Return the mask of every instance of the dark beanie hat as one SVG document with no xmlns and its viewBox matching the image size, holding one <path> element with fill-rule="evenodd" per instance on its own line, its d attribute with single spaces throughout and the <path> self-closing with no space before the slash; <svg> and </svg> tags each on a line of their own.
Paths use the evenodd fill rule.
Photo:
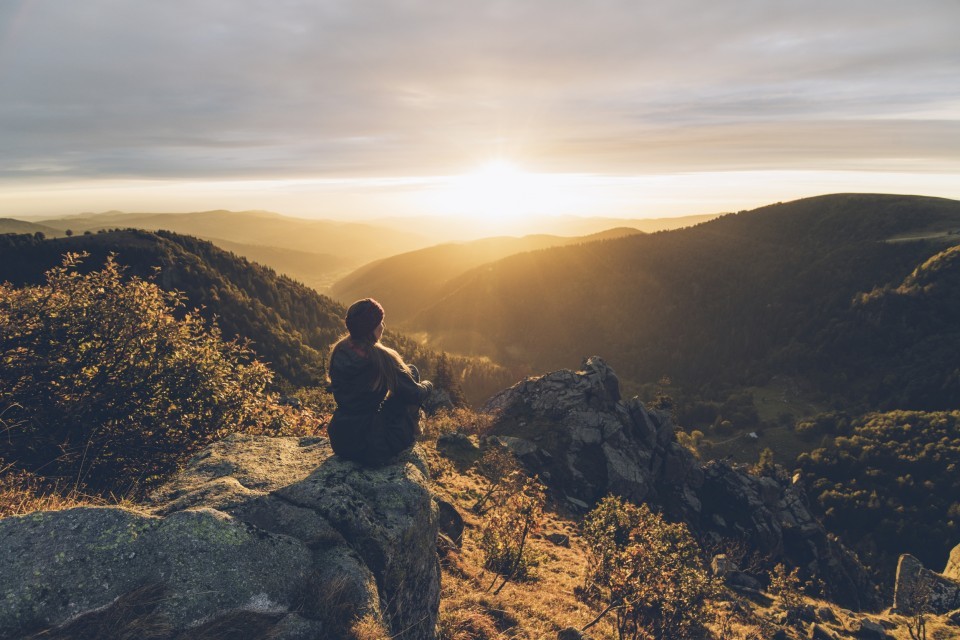
<svg viewBox="0 0 960 640">
<path fill-rule="evenodd" d="M 383 307 L 375 299 L 367 298 L 355 302 L 348 308 L 345 320 L 346 325 L 351 337 L 359 339 L 368 337 L 381 322 L 385 314 Z"/>
</svg>

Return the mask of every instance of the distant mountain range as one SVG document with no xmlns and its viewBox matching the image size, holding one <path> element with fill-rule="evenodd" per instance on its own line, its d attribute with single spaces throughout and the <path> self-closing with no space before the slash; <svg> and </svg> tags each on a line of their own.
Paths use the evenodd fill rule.
<svg viewBox="0 0 960 640">
<path fill-rule="evenodd" d="M 68 229 L 77 235 L 105 230 L 136 228 L 150 231 L 165 230 L 208 240 L 224 249 L 260 262 L 319 290 L 327 288 L 334 279 L 365 263 L 385 256 L 426 246 L 432 243 L 427 236 L 368 224 L 295 218 L 264 211 L 220 211 L 154 214 L 113 212 L 84 214 L 40 221 L 43 225 L 56 229 L 61 236 Z"/>
<path fill-rule="evenodd" d="M 322 292 L 355 269 L 376 260 L 442 243 L 475 239 L 485 234 L 483 222 L 455 217 L 429 216 L 409 218 L 386 218 L 360 223 L 291 217 L 264 211 L 230 211 L 219 210 L 193 213 L 128 213 L 117 211 L 90 213 L 33 221 L 0 219 L 0 233 L 43 233 L 49 237 L 63 237 L 68 230 L 75 235 L 117 229 L 167 230 L 208 240 L 221 248 L 270 267 Z M 675 218 L 649 219 L 583 218 L 571 216 L 538 218 L 526 222 L 532 233 L 565 236 L 580 236 L 598 233 L 617 227 L 627 227 L 649 232 L 689 225 L 715 216 L 706 215 Z"/>
</svg>

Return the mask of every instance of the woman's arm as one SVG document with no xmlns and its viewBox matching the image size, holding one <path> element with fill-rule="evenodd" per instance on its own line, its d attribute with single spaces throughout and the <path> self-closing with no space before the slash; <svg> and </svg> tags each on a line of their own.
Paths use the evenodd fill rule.
<svg viewBox="0 0 960 640">
<path fill-rule="evenodd" d="M 394 392 L 398 399 L 407 404 L 421 404 L 427 397 L 433 388 L 433 384 L 429 381 L 417 382 L 408 370 L 402 369 L 397 372 L 397 383 Z"/>
</svg>

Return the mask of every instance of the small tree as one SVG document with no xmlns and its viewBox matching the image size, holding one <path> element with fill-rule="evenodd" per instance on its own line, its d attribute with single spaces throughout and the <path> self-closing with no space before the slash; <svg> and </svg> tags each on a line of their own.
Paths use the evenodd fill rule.
<svg viewBox="0 0 960 640">
<path fill-rule="evenodd" d="M 592 560 L 585 584 L 580 592 L 584 599 L 604 607 L 600 614 L 585 630 L 611 612 L 615 614 L 618 634 L 621 639 L 649 638 L 659 640 L 689 638 L 695 635 L 705 619 L 708 599 L 717 592 L 717 585 L 703 565 L 699 549 L 685 525 L 667 523 L 645 505 L 636 506 L 609 495 L 585 518 L 584 535 L 590 548 Z"/>
<path fill-rule="evenodd" d="M 787 615 L 787 620 L 792 623 L 798 622 L 803 603 L 802 587 L 798 567 L 789 572 L 783 564 L 779 563 L 768 573 L 770 582 L 769 591 L 776 596 L 778 602 Z"/>
<path fill-rule="evenodd" d="M 927 640 L 926 623 L 928 615 L 932 612 L 931 602 L 932 590 L 930 583 L 917 576 L 909 590 L 909 602 L 913 604 L 911 610 L 907 612 L 908 617 L 907 628 L 912 640 Z"/>
<path fill-rule="evenodd" d="M 481 516 L 492 506 L 501 503 L 510 495 L 517 492 L 526 478 L 516 457 L 506 446 L 498 445 L 490 445 L 477 462 L 477 468 L 481 475 L 487 480 L 488 484 L 486 491 L 481 495 L 471 507 L 471 511 Z"/>
<path fill-rule="evenodd" d="M 451 400 L 456 407 L 462 407 L 467 404 L 461 384 L 456 378 L 448 356 L 445 352 L 441 352 L 436 358 L 434 364 L 434 375 L 432 381 L 436 389 L 446 391 L 449 395 Z"/>
<path fill-rule="evenodd" d="M 522 580 L 529 577 L 531 568 L 537 565 L 537 556 L 527 543 L 531 534 L 536 533 L 542 525 L 543 509 L 545 500 L 544 489 L 538 479 L 523 477 L 510 479 L 506 485 L 517 489 L 499 497 L 488 512 L 482 525 L 479 546 L 483 554 L 485 567 L 497 574 L 488 590 L 493 588 L 500 578 L 501 583 L 493 593 L 498 594 L 510 579 Z"/>
</svg>

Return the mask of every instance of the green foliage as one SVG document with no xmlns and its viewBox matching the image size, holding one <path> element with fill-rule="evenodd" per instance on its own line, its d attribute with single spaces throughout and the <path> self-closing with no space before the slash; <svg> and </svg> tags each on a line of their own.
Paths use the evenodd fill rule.
<svg viewBox="0 0 960 640">
<path fill-rule="evenodd" d="M 652 638 L 658 640 L 690 638 L 696 637 L 708 610 L 708 600 L 717 593 L 717 586 L 703 565 L 699 548 L 684 524 L 667 523 L 645 505 L 637 506 L 609 495 L 584 519 L 583 532 L 592 556 L 585 584 L 579 593 L 586 601 L 605 607 L 600 617 L 611 611 L 615 613 L 619 638 Z"/>
<path fill-rule="evenodd" d="M 208 242 L 166 232 L 151 233 L 143 231 L 127 230 L 55 239 L 37 243 L 23 236 L 0 237 L 0 279 L 19 285 L 42 283 L 47 270 L 58 265 L 65 252 L 82 252 L 90 255 L 78 269 L 83 274 L 103 267 L 109 255 L 115 254 L 115 261 L 123 265 L 127 276 L 149 278 L 164 291 L 181 293 L 185 305 L 175 312 L 178 317 L 183 316 L 188 308 L 208 322 L 216 321 L 225 337 L 250 341 L 258 356 L 269 363 L 283 384 L 290 386 L 315 386 L 324 383 L 326 350 L 340 333 L 342 309 L 330 300 L 291 280 L 219 249 Z"/>
<path fill-rule="evenodd" d="M 250 352 L 239 343 L 222 341 L 219 331 L 191 313 L 174 316 L 183 303 L 180 294 L 164 292 L 150 280 L 123 277 L 122 268 L 109 256 L 102 270 L 82 274 L 77 270 L 79 256 L 67 254 L 62 266 L 47 271 L 45 284 L 19 288 L 0 284 L 0 360 L 4 369 L 0 382 L 0 408 L 5 432 L 0 444 L 0 459 L 98 491 L 129 492 L 174 469 L 179 461 L 214 439 L 262 419 L 261 393 L 272 377 L 266 366 L 250 359 Z"/>
<path fill-rule="evenodd" d="M 445 352 L 441 352 L 435 356 L 432 371 L 431 379 L 436 389 L 441 391 L 445 391 L 449 394 L 454 406 L 461 407 L 466 405 L 466 398 L 464 394 L 461 382 L 456 376 L 452 368 L 449 355 Z"/>
<path fill-rule="evenodd" d="M 524 580 L 530 578 L 532 569 L 539 564 L 538 556 L 527 543 L 530 536 L 538 532 L 542 524 L 545 497 L 543 485 L 535 478 L 527 477 L 515 470 L 502 484 L 510 490 L 493 495 L 491 499 L 492 508 L 486 511 L 480 531 L 479 547 L 483 555 L 485 567 L 502 577 L 502 582 L 494 593 L 498 593 L 509 580 Z M 498 581 L 496 577 L 490 588 Z"/>
<path fill-rule="evenodd" d="M 837 533 L 849 544 L 853 544 L 867 563 L 888 582 L 894 574 L 896 560 L 901 553 L 913 554 L 929 566 L 943 566 L 950 549 L 960 537 L 960 438 L 960 411 L 926 413 L 905 411 L 871 414 L 850 420 L 847 433 L 830 439 L 829 446 L 799 456 L 798 463 L 805 474 L 815 504 L 821 511 L 828 529 Z"/>
</svg>

